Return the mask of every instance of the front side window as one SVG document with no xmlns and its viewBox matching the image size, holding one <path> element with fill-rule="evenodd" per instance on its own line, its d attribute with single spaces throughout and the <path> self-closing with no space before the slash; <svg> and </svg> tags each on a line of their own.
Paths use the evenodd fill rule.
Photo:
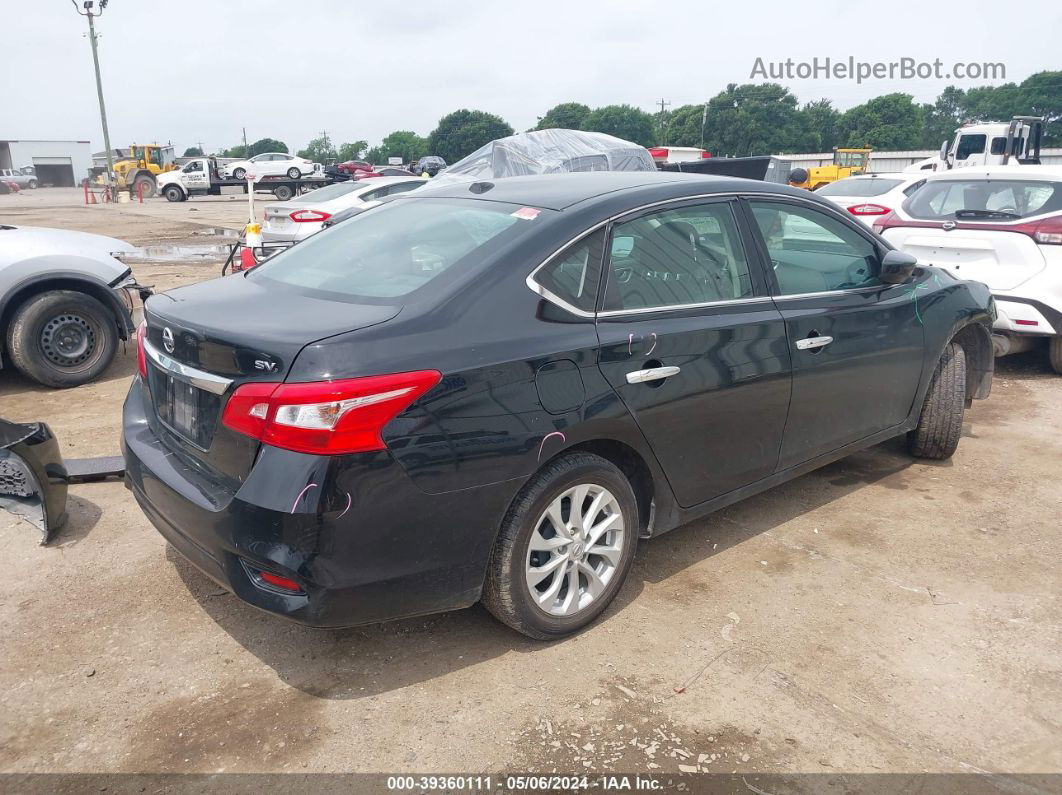
<svg viewBox="0 0 1062 795">
<path fill-rule="evenodd" d="M 202 165 L 200 161 L 192 161 L 185 166 L 183 170 L 185 173 L 200 172 L 202 171 Z"/>
<path fill-rule="evenodd" d="M 751 201 L 750 205 L 770 258 L 781 295 L 796 295 L 866 287 L 878 285 L 878 253 L 871 242 L 846 224 L 823 212 L 804 206 L 779 202 Z"/>
<path fill-rule="evenodd" d="M 703 304 L 749 297 L 753 294 L 750 271 L 730 205 L 725 201 L 653 212 L 615 226 L 612 234 L 603 309 L 611 311 Z"/>
<path fill-rule="evenodd" d="M 595 232 L 554 257 L 535 273 L 534 280 L 553 295 L 575 308 L 585 312 L 594 312 L 600 273 L 600 264 L 605 234 L 603 229 Z"/>
<path fill-rule="evenodd" d="M 982 134 L 964 135 L 960 137 L 960 141 L 955 154 L 957 160 L 966 160 L 970 155 L 984 153 L 987 139 L 986 135 Z"/>
</svg>

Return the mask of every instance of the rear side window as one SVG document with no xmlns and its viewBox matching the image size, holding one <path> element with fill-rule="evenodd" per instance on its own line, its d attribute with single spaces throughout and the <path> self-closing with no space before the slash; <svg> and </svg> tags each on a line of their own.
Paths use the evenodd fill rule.
<svg viewBox="0 0 1062 795">
<path fill-rule="evenodd" d="M 902 184 L 903 180 L 899 179 L 871 178 L 873 179 L 843 179 L 819 188 L 816 192 L 820 195 L 843 197 L 872 197 L 882 195 Z"/>
<path fill-rule="evenodd" d="M 457 199 L 409 199 L 386 203 L 336 225 L 275 256 L 247 274 L 247 278 L 280 283 L 321 293 L 326 298 L 391 301 L 408 295 L 467 267 L 487 265 L 501 248 L 532 234 L 545 210 L 532 210 L 498 202 Z"/>
<path fill-rule="evenodd" d="M 1010 220 L 1062 210 L 1062 182 L 975 179 L 963 180 L 929 181 L 903 204 L 903 209 L 914 218 L 932 220 L 941 219 L 975 221 Z"/>
<path fill-rule="evenodd" d="M 585 312 L 594 312 L 600 274 L 600 268 L 605 232 L 601 229 L 576 243 L 554 257 L 534 274 L 534 280 L 550 293 L 575 308 Z"/>
<path fill-rule="evenodd" d="M 615 226 L 612 235 L 603 308 L 607 311 L 660 308 L 711 303 L 749 297 L 753 294 L 750 272 L 730 205 L 726 202 L 712 202 L 650 213 Z"/>
</svg>

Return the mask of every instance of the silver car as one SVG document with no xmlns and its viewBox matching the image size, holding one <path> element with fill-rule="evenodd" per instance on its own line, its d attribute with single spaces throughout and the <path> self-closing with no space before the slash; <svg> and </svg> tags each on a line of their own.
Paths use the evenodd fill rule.
<svg viewBox="0 0 1062 795">
<path fill-rule="evenodd" d="M 27 169 L 20 170 L 16 169 L 0 169 L 0 180 L 16 183 L 22 189 L 35 189 L 40 185 L 37 176 L 31 171 Z"/>
<path fill-rule="evenodd" d="M 338 183 L 314 190 L 294 200 L 266 205 L 264 213 L 263 242 L 296 242 L 308 237 L 321 229 L 323 223 L 336 213 L 355 207 L 372 207 L 388 196 L 408 191 L 426 184 L 426 180 L 418 177 L 374 177 Z"/>
<path fill-rule="evenodd" d="M 50 387 L 73 387 L 93 380 L 104 372 L 115 355 L 120 340 L 130 339 L 134 333 L 132 314 L 136 294 L 142 298 L 150 292 L 138 285 L 120 257 L 136 250 L 129 243 L 109 237 L 66 230 L 2 225 L 0 229 L 0 368 L 12 365 L 29 378 Z"/>
</svg>

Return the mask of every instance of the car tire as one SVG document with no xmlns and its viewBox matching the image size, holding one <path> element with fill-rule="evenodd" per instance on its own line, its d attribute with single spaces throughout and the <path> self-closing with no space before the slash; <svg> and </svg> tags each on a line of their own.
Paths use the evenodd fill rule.
<svg viewBox="0 0 1062 795">
<path fill-rule="evenodd" d="M 590 624 L 605 610 L 621 588 L 634 559 L 640 529 L 637 502 L 630 482 L 614 464 L 593 454 L 578 452 L 563 455 L 542 468 L 517 495 L 504 518 L 492 554 L 481 601 L 496 618 L 522 634 L 541 640 L 557 639 L 571 634 Z M 573 497 L 584 493 L 583 510 L 591 509 L 600 496 L 600 506 L 586 523 L 598 527 L 608 520 L 613 522 L 596 543 L 585 535 L 585 526 L 578 532 L 571 532 Z M 549 517 L 552 512 L 565 527 L 565 534 L 558 533 Z M 532 585 L 536 568 L 548 568 L 548 572 Z M 587 574 L 596 575 L 596 587 Z"/>
<path fill-rule="evenodd" d="M 1051 366 L 1056 373 L 1062 374 L 1062 336 L 1056 336 L 1049 339 L 1049 359 Z"/>
<path fill-rule="evenodd" d="M 964 349 L 956 343 L 949 343 L 936 367 L 924 400 L 918 426 L 907 434 L 908 447 L 911 454 L 917 457 L 943 460 L 951 457 L 958 446 L 966 400 L 966 361 Z"/>
<path fill-rule="evenodd" d="M 294 191 L 290 186 L 284 185 L 280 185 L 274 188 L 273 193 L 275 197 L 278 201 L 287 201 L 294 197 Z"/>
<path fill-rule="evenodd" d="M 239 167 L 232 171 L 232 176 L 237 180 L 243 180 L 246 175 L 246 169 Z"/>
<path fill-rule="evenodd" d="M 298 179 L 302 177 L 302 172 L 296 167 L 290 167 L 287 172 L 287 176 L 291 179 Z"/>
<path fill-rule="evenodd" d="M 57 388 L 69 388 L 92 381 L 104 372 L 114 358 L 119 342 L 114 314 L 94 297 L 74 290 L 54 290 L 32 297 L 17 309 L 8 330 L 7 349 L 16 368 L 28 377 L 44 385 Z"/>
<path fill-rule="evenodd" d="M 32 189 L 36 189 L 40 186 L 36 179 L 31 179 L 27 184 L 28 188 Z"/>
<path fill-rule="evenodd" d="M 181 202 L 184 198 L 184 191 L 179 187 L 175 185 L 169 185 L 163 191 L 164 197 L 170 202 Z"/>
</svg>

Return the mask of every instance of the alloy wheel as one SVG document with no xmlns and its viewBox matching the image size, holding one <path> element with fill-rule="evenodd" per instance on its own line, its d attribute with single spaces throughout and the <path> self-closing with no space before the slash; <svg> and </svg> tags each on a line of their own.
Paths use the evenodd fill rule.
<svg viewBox="0 0 1062 795">
<path fill-rule="evenodd" d="M 526 585 L 534 603 L 543 611 L 554 616 L 570 616 L 590 606 L 605 590 L 617 571 L 622 559 L 625 529 L 624 519 L 618 500 L 609 490 L 597 484 L 585 483 L 568 488 L 552 500 L 537 521 L 530 539 L 525 567 Z"/>
</svg>

